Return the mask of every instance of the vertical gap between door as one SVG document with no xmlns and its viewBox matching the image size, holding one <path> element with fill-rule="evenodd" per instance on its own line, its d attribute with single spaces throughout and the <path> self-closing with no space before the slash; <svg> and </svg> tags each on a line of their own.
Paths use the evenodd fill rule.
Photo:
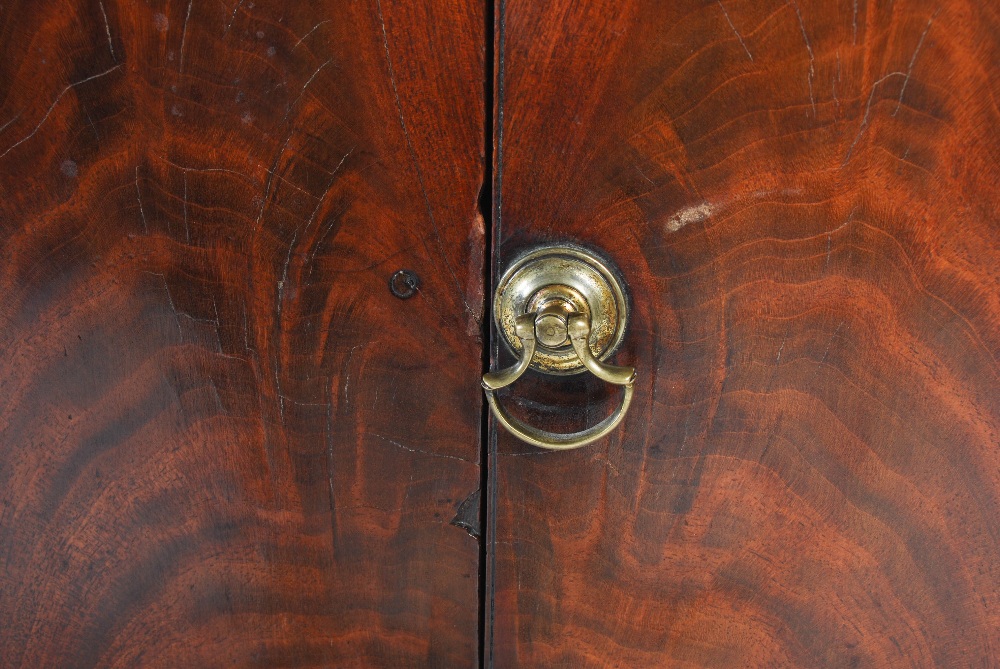
<svg viewBox="0 0 1000 669">
<path fill-rule="evenodd" d="M 492 298 L 495 263 L 494 254 L 499 226 L 499 165 L 494 169 L 495 157 L 500 155 L 499 134 L 495 133 L 494 120 L 503 121 L 493 93 L 500 84 L 496 74 L 497 52 L 503 36 L 498 29 L 494 4 L 498 0 L 484 0 L 484 140 L 484 175 L 478 205 L 484 224 L 484 303 L 482 325 L 482 365 L 484 373 L 489 371 L 496 354 L 493 336 Z M 478 655 L 480 668 L 492 667 L 493 590 L 495 522 L 495 434 L 492 429 L 488 404 L 483 400 L 482 405 L 480 451 L 480 538 L 479 569 Z M 499 0 L 501 18 L 503 10 L 502 0 Z"/>
</svg>

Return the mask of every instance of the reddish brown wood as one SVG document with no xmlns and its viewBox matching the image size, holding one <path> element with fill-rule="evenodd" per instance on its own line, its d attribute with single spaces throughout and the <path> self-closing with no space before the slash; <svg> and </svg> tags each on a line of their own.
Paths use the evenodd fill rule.
<svg viewBox="0 0 1000 669">
<path fill-rule="evenodd" d="M 449 521 L 478 486 L 482 223 L 475 206 L 482 177 L 483 95 L 482 6 L 461 0 L 288 3 L 276 0 L 22 1 L 0 7 L 0 394 L 0 665 L 6 667 L 473 666 L 477 651 L 477 540 Z M 423 282 L 418 294 L 405 302 L 390 295 L 388 277 L 401 268 L 413 269 Z"/>
<path fill-rule="evenodd" d="M 544 2 L 501 0 L 497 99 L 502 124 L 497 167 L 500 269 L 518 249 L 546 241 L 572 240 L 607 252 L 628 278 L 636 310 L 626 345 L 616 360 L 638 368 L 637 400 L 618 436 L 576 452 L 541 452 L 498 434 L 495 474 L 490 664 L 497 667 L 991 667 L 1000 664 L 1000 264 L 999 16 L 996 3 L 973 0 L 727 0 Z M 613 408 L 598 384 L 544 381 L 514 390 L 517 397 L 546 389 L 552 426 L 575 405 L 593 406 L 591 421 Z"/>
</svg>

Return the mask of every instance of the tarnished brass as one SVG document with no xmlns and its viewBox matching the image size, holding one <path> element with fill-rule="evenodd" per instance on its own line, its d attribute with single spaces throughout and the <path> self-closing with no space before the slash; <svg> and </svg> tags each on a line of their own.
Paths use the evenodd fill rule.
<svg viewBox="0 0 1000 669">
<path fill-rule="evenodd" d="M 498 330 L 511 350 L 520 355 L 522 344 L 514 329 L 517 316 L 536 312 L 539 317 L 536 327 L 537 349 L 530 364 L 531 368 L 550 374 L 575 374 L 585 371 L 585 367 L 571 345 L 568 336 L 562 336 L 569 313 L 580 313 L 588 316 L 592 331 L 589 341 L 590 350 L 595 358 L 603 361 L 613 354 L 622 341 L 628 317 L 628 303 L 617 274 L 606 261 L 586 249 L 569 245 L 541 247 L 518 258 L 501 277 L 494 297 L 494 316 Z"/>
<path fill-rule="evenodd" d="M 627 302 L 616 273 L 603 261 L 588 251 L 572 246 L 540 248 L 520 258 L 500 279 L 494 303 L 498 329 L 519 359 L 516 364 L 506 369 L 484 375 L 483 384 L 488 402 L 497 420 L 516 436 L 526 442 L 543 448 L 563 450 L 580 447 L 603 437 L 620 424 L 632 400 L 635 369 L 608 364 L 602 361 L 612 354 L 622 340 L 627 319 Z M 588 370 L 603 381 L 624 387 L 623 402 L 612 415 L 591 428 L 572 434 L 553 433 L 530 426 L 511 415 L 498 401 L 494 391 L 511 384 L 531 367 L 548 374 L 565 375 Z"/>
<path fill-rule="evenodd" d="M 612 365 L 596 360 L 587 344 L 591 329 L 590 319 L 584 314 L 576 313 L 570 316 L 568 323 L 568 331 L 573 349 L 586 368 L 597 377 L 609 383 L 624 386 L 631 386 L 635 379 L 635 369 L 630 367 Z"/>
<path fill-rule="evenodd" d="M 483 387 L 490 391 L 502 388 L 514 382 L 528 369 L 535 350 L 535 328 L 536 314 L 525 314 L 517 318 L 515 323 L 516 333 L 522 344 L 523 354 L 516 365 L 498 372 L 485 374 L 482 381 Z"/>
</svg>

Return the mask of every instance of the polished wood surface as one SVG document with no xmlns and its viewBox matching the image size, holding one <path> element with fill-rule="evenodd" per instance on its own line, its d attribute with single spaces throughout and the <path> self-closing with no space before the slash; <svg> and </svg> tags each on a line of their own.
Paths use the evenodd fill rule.
<svg viewBox="0 0 1000 669">
<path fill-rule="evenodd" d="M 629 280 L 635 313 L 618 361 L 638 368 L 637 400 L 615 437 L 576 452 L 543 452 L 495 433 L 491 491 L 488 667 L 992 667 L 1000 665 L 1000 154 L 997 67 L 1000 57 L 1000 16 L 996 3 L 973 0 L 806 0 L 558 1 L 500 0 L 497 9 L 496 265 L 501 270 L 519 250 L 547 241 L 574 241 L 606 252 Z M 591 381 L 539 380 L 504 396 L 533 419 L 570 428 L 610 413 L 617 396 Z"/>
<path fill-rule="evenodd" d="M 26 0 L 0 6 L 0 441 L 0 664 L 4 667 L 227 667 L 474 666 L 477 657 L 478 545 L 463 521 L 478 498 L 483 227 L 476 206 L 483 173 L 483 6 L 460 0 L 370 0 L 365 2 Z M 389 277 L 410 268 L 422 284 L 407 301 L 390 294 Z"/>
</svg>

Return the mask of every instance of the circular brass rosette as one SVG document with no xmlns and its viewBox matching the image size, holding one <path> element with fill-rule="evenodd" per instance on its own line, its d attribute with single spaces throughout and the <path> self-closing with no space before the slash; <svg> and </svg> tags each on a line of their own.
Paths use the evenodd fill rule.
<svg viewBox="0 0 1000 669">
<path fill-rule="evenodd" d="M 531 368 L 548 374 L 567 375 L 583 372 L 585 368 L 579 357 L 574 351 L 566 331 L 569 316 L 574 313 L 585 314 L 592 326 L 588 344 L 595 359 L 603 361 L 614 353 L 624 337 L 628 316 L 628 302 L 617 272 L 606 260 L 587 250 L 573 245 L 564 244 L 539 248 L 519 256 L 504 273 L 498 284 L 494 301 L 494 316 L 498 330 L 511 351 L 520 356 L 523 346 L 515 327 L 516 317 L 530 313 L 538 313 L 536 350 L 530 364 Z"/>
</svg>

